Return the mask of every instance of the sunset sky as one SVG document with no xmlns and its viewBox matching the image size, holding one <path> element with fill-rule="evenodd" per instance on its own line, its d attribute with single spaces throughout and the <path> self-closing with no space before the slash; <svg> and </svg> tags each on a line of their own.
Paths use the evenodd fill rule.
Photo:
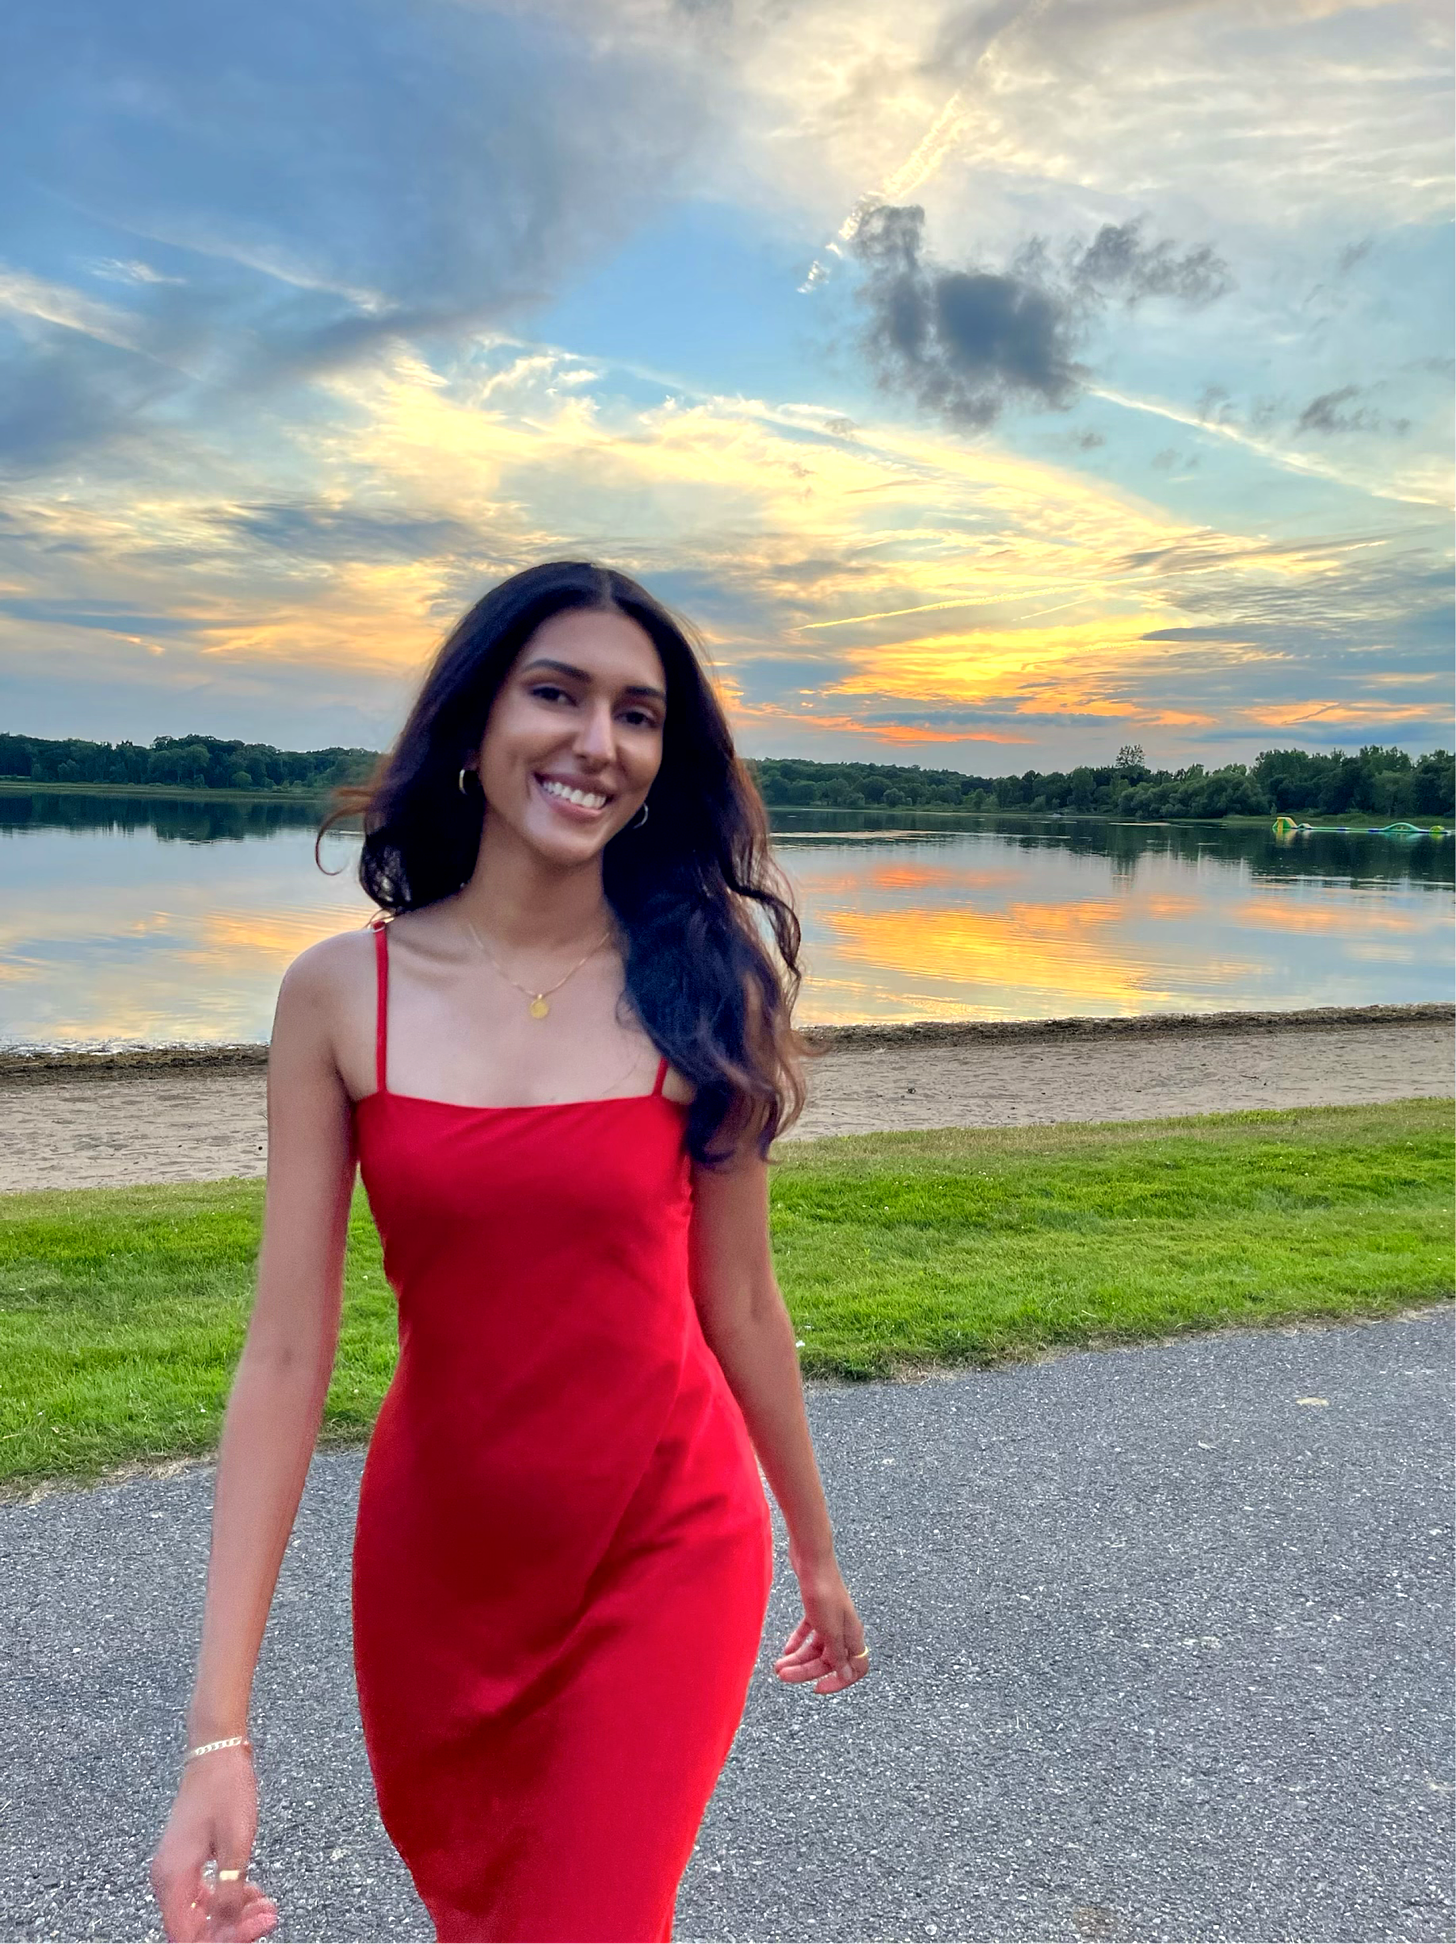
<svg viewBox="0 0 1456 1944">
<path fill-rule="evenodd" d="M 10 190 L 0 221 L 0 728 L 112 739 L 198 731 L 299 746 L 386 743 L 443 631 L 494 579 L 542 557 L 589 554 L 630 571 L 701 628 L 746 753 L 925 763 L 988 774 L 1109 761 L 1131 741 L 1158 767 L 1249 759 L 1263 747 L 1451 746 L 1451 53 L 1448 3 L 1339 5 L 1336 0 L 552 0 L 259 0 L 226 9 L 192 0 L 12 0 L 0 50 L 0 149 Z"/>
</svg>

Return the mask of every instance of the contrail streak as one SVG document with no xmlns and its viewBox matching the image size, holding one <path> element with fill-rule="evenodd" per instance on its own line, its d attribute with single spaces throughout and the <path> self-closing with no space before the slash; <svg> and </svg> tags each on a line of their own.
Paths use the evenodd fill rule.
<svg viewBox="0 0 1456 1944">
<path fill-rule="evenodd" d="M 1447 508 L 1447 500 L 1383 487 L 1349 475 L 1313 457 L 1289 452 L 1252 436 L 1238 428 L 1154 401 L 1135 398 L 1106 388 L 1088 387 L 1088 394 L 1124 408 L 1161 417 L 1202 432 L 1218 435 L 1284 468 L 1305 475 L 1325 479 L 1379 498 L 1410 504 Z"/>
</svg>

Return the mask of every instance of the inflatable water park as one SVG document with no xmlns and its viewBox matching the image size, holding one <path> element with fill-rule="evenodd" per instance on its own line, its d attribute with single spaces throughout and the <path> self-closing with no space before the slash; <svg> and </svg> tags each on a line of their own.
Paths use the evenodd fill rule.
<svg viewBox="0 0 1456 1944">
<path fill-rule="evenodd" d="M 1402 820 L 1378 827 L 1316 825 L 1281 815 L 1273 821 L 1272 829 L 1275 836 L 1286 836 L 1298 833 L 1322 831 L 1338 834 L 1369 834 L 1395 838 L 1412 838 L 1421 837 L 1442 838 L 1454 835 L 1452 831 L 1438 824 L 1424 827 Z"/>
</svg>

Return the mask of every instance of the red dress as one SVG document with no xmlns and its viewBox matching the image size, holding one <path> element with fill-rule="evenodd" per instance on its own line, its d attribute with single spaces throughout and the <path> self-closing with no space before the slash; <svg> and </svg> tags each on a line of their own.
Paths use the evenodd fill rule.
<svg viewBox="0 0 1456 1944">
<path fill-rule="evenodd" d="M 387 1091 L 388 928 L 377 923 L 377 1090 L 355 1103 L 356 1150 L 399 1311 L 400 1356 L 365 1458 L 353 1554 L 354 1656 L 364 1734 L 383 1821 L 443 1939 L 575 1944 L 671 1938 L 676 1889 L 741 1715 L 762 1632 L 771 1574 L 769 1515 L 743 1416 L 701 1331 L 687 1275 L 691 1185 L 682 1107 L 663 1096 L 664 1059 L 651 1094 L 536 1106 L 466 1107 Z"/>
</svg>

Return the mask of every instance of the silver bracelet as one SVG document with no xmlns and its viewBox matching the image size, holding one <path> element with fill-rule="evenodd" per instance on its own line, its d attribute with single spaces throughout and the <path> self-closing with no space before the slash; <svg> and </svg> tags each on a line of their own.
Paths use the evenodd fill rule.
<svg viewBox="0 0 1456 1944">
<path fill-rule="evenodd" d="M 251 1749 L 251 1742 L 248 1736 L 244 1734 L 221 1739 L 202 1744 L 188 1749 L 184 1756 L 184 1763 L 213 1752 L 235 1747 L 243 1747 Z"/>
</svg>

